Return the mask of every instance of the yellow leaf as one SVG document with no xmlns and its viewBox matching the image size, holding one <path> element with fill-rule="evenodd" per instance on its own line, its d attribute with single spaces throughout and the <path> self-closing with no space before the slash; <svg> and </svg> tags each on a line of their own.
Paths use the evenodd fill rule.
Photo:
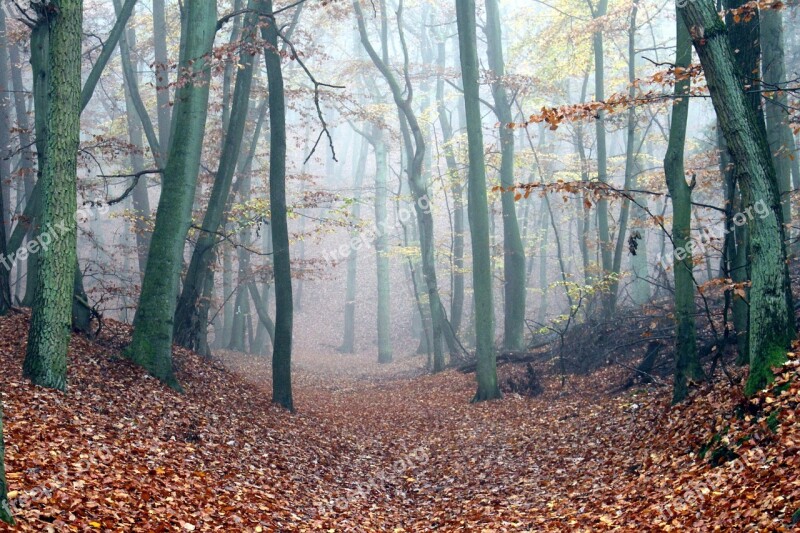
<svg viewBox="0 0 800 533">
<path fill-rule="evenodd" d="M 99 529 L 101 528 L 101 524 L 98 522 L 91 521 L 93 522 L 89 522 L 89 526 L 93 528 Z"/>
</svg>

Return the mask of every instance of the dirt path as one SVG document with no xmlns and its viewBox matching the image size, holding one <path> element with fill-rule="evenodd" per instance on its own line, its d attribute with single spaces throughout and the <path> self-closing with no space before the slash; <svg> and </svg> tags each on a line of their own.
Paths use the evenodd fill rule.
<svg viewBox="0 0 800 533">
<path fill-rule="evenodd" d="M 359 452 L 340 467 L 342 477 L 328 487 L 332 500 L 330 512 L 342 526 L 427 528 L 485 524 L 504 524 L 512 529 L 543 526 L 552 520 L 552 508 L 566 504 L 575 511 L 598 490 L 607 490 L 622 479 L 635 462 L 626 443 L 633 435 L 618 435 L 620 418 L 629 420 L 631 431 L 638 424 L 634 415 L 625 415 L 627 400 L 597 406 L 598 375 L 586 393 L 550 391 L 532 400 L 509 394 L 501 401 L 478 405 L 468 403 L 474 391 L 473 376 L 450 371 L 440 375 L 394 378 L 391 370 L 371 367 L 369 363 L 354 358 L 318 372 L 310 364 L 301 362 L 295 391 L 297 410 L 349 443 Z M 228 353 L 225 366 L 251 383 L 269 383 L 269 370 L 265 360 Z M 358 375 L 354 377 L 341 370 L 342 363 L 361 364 Z M 399 374 L 408 374 L 409 362 L 399 364 Z M 587 384 L 575 383 L 576 390 L 586 390 Z"/>
</svg>

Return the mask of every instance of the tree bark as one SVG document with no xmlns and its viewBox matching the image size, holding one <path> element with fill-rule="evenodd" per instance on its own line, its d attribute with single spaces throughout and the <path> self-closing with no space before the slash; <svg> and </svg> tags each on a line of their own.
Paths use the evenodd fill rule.
<svg viewBox="0 0 800 533">
<path fill-rule="evenodd" d="M 139 303 L 135 317 L 133 339 L 126 352 L 130 359 L 169 386 L 181 390 L 172 366 L 172 344 L 174 319 L 185 240 L 189 229 L 208 109 L 210 69 L 209 60 L 216 31 L 216 0 L 187 3 L 184 7 L 187 19 L 186 32 L 182 37 L 182 56 L 179 62 L 181 75 L 191 77 L 176 92 L 174 140 L 168 158 L 162 181 L 162 188 Z"/>
<path fill-rule="evenodd" d="M 739 78 L 732 48 L 728 39 L 726 27 L 720 19 L 711 0 L 696 0 L 678 9 L 688 28 L 705 73 L 713 104 L 731 155 L 737 170 L 745 213 L 749 210 L 748 225 L 750 235 L 752 286 L 750 296 L 750 321 L 749 336 L 750 374 L 745 390 L 748 395 L 753 394 L 773 380 L 771 367 L 786 361 L 786 353 L 795 332 L 783 227 L 776 175 L 767 140 L 755 111 L 748 101 Z M 755 211 L 760 206 L 767 208 L 767 216 L 761 217 Z"/>
<path fill-rule="evenodd" d="M 494 76 L 492 89 L 497 117 L 500 123 L 501 166 L 500 173 L 500 181 L 505 190 L 501 195 L 503 223 L 504 309 L 504 350 L 509 351 L 518 351 L 524 348 L 525 334 L 526 285 L 524 248 L 521 239 L 515 204 L 515 171 L 514 167 L 515 151 L 513 130 L 508 126 L 512 122 L 511 105 L 504 83 L 505 67 L 503 55 L 502 30 L 498 0 L 486 0 L 486 34 L 488 42 L 488 64 Z"/>
<path fill-rule="evenodd" d="M 293 401 L 291 377 L 291 367 L 293 324 L 293 305 L 290 243 L 288 231 L 286 189 L 286 110 L 283 75 L 280 56 L 278 52 L 278 28 L 274 18 L 268 21 L 268 25 L 262 28 L 262 38 L 267 42 L 268 46 L 264 53 L 268 79 L 270 131 L 270 166 L 269 170 L 271 218 L 270 222 L 272 235 L 276 301 L 275 337 L 272 359 L 273 381 L 273 396 L 272 401 L 288 410 L 293 410 Z M 257 0 L 259 12 L 273 13 L 273 0 Z"/>
<path fill-rule="evenodd" d="M 699 360 L 696 339 L 696 326 L 695 281 L 693 275 L 694 262 L 691 247 L 686 247 L 691 241 L 692 185 L 687 184 L 684 167 L 685 142 L 690 101 L 688 97 L 690 86 L 690 79 L 678 80 L 675 87 L 668 147 L 664 162 L 666 183 L 672 200 L 673 208 L 672 234 L 675 287 L 674 299 L 676 328 L 675 351 L 675 375 L 673 393 L 673 404 L 682 401 L 688 396 L 688 381 L 702 379 L 703 373 Z M 675 66 L 684 73 L 691 63 L 691 40 L 685 24 L 679 17 L 677 21 L 677 42 Z"/>
<path fill-rule="evenodd" d="M 456 9 L 468 134 L 469 170 L 469 202 L 468 207 L 473 256 L 473 287 L 475 302 L 476 325 L 477 389 L 473 401 L 483 401 L 501 397 L 497 378 L 494 339 L 494 314 L 492 292 L 491 253 L 489 243 L 489 227 L 483 138 L 480 109 L 475 4 L 474 0 L 456 0 Z"/>
<path fill-rule="evenodd" d="M 77 227 L 76 219 L 77 159 L 80 130 L 81 78 L 82 0 L 60 0 L 57 4 L 57 14 L 49 13 L 44 24 L 49 35 L 48 69 L 50 78 L 47 88 L 48 110 L 45 122 L 46 140 L 45 156 L 40 178 L 42 193 L 40 243 L 49 235 L 52 242 L 38 253 L 40 264 L 39 274 L 35 281 L 32 315 L 23 372 L 34 384 L 65 391 L 67 384 L 67 352 L 70 339 L 74 280 L 76 263 Z"/>
</svg>

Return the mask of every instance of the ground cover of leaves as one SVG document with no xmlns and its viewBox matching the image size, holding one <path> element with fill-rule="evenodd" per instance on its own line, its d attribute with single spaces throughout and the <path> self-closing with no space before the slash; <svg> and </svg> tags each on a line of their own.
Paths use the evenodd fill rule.
<svg viewBox="0 0 800 533">
<path fill-rule="evenodd" d="M 296 413 L 290 414 L 270 405 L 269 358 L 223 352 L 212 362 L 177 348 L 175 358 L 185 395 L 170 391 L 119 356 L 129 329 L 109 321 L 98 343 L 75 336 L 70 347 L 69 391 L 63 394 L 34 387 L 21 377 L 28 315 L 17 312 L 0 320 L 0 368 L 5 419 L 6 463 L 11 502 L 20 530 L 33 531 L 457 531 L 637 531 L 718 530 L 789 531 L 800 518 L 800 434 L 797 423 L 800 376 L 796 357 L 778 371 L 775 386 L 749 401 L 725 378 L 698 388 L 686 404 L 670 409 L 668 387 L 649 386 L 609 393 L 628 376 L 616 366 L 583 378 L 570 377 L 564 387 L 554 376 L 544 379 L 545 393 L 532 399 L 508 393 L 501 401 L 470 405 L 474 376 L 448 371 L 433 377 L 422 373 L 420 358 L 402 357 L 394 365 L 378 366 L 369 355 L 344 356 L 336 353 L 297 353 L 295 380 Z M 742 380 L 741 372 L 728 368 L 734 381 Z"/>
</svg>

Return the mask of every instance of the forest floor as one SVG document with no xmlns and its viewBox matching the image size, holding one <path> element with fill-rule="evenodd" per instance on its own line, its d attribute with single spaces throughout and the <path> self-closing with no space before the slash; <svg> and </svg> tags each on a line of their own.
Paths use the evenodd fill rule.
<svg viewBox="0 0 800 533">
<path fill-rule="evenodd" d="M 775 386 L 748 402 L 726 377 L 698 388 L 684 406 L 670 408 L 668 386 L 648 385 L 611 393 L 628 375 L 619 367 L 607 367 L 588 377 L 544 377 L 545 393 L 531 399 L 508 393 L 502 400 L 473 405 L 474 376 L 451 371 L 432 376 L 421 373 L 422 358 L 402 358 L 392 365 L 378 366 L 366 356 L 325 353 L 297 354 L 294 387 L 296 413 L 290 414 L 270 405 L 269 358 L 222 352 L 213 363 L 178 349 L 175 361 L 186 394 L 173 393 L 119 356 L 129 329 L 109 322 L 97 343 L 75 336 L 70 349 L 69 391 L 65 394 L 34 387 L 21 377 L 28 316 L 14 313 L 0 320 L 0 369 L 5 410 L 6 463 L 11 503 L 20 529 L 66 531 L 410 531 L 443 530 L 510 531 L 791 530 L 800 517 L 800 427 L 797 423 L 800 394 L 800 361 L 794 357 L 778 372 Z M 734 382 L 741 381 L 741 371 L 728 368 Z"/>
</svg>

